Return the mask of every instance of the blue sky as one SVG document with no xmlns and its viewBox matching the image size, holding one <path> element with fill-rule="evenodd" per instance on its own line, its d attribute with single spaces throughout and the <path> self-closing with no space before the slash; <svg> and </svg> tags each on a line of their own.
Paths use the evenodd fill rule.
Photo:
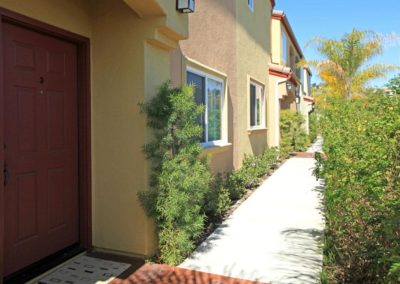
<svg viewBox="0 0 400 284">
<path fill-rule="evenodd" d="M 400 0 L 326 0 L 276 0 L 276 4 L 275 9 L 285 11 L 299 43 L 303 50 L 304 54 L 307 59 L 315 59 L 320 58 L 312 47 L 304 48 L 305 43 L 310 39 L 316 36 L 320 36 L 332 38 L 340 38 L 347 32 L 351 31 L 353 27 L 362 30 L 372 30 L 378 33 L 385 34 L 394 33 L 400 36 Z M 384 54 L 372 60 L 371 63 L 383 63 L 400 65 L 400 43 L 385 47 Z M 387 79 L 380 79 L 372 81 L 370 85 L 375 86 L 382 86 L 389 79 L 394 76 L 396 73 L 389 74 Z M 317 82 L 318 80 L 315 75 L 312 81 Z"/>
</svg>

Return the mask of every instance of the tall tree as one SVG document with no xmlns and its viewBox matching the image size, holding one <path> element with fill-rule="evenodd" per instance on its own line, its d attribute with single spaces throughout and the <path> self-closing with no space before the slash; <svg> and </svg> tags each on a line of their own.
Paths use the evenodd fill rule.
<svg viewBox="0 0 400 284">
<path fill-rule="evenodd" d="M 383 77 L 389 72 L 398 69 L 398 66 L 383 64 L 368 64 L 369 60 L 378 55 L 383 53 L 382 37 L 371 31 L 360 31 L 353 28 L 352 32 L 346 34 L 339 40 L 317 37 L 309 41 L 308 45 L 313 45 L 319 53 L 323 56 L 323 60 L 312 60 L 305 63 L 314 66 L 317 70 L 318 74 L 330 92 L 351 100 L 354 95 L 363 93 L 365 89 L 366 83 L 375 78 Z"/>
<path fill-rule="evenodd" d="M 386 87 L 390 89 L 393 93 L 393 94 L 400 95 L 400 74 L 398 74 L 398 75 L 389 80 L 389 81 L 386 85 Z"/>
</svg>

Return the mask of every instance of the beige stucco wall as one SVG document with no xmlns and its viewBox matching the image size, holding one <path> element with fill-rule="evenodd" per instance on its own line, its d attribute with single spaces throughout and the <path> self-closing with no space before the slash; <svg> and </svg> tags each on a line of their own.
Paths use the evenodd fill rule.
<svg viewBox="0 0 400 284">
<path fill-rule="evenodd" d="M 0 0 L 0 6 L 5 8 L 44 22 L 87 37 L 90 37 L 91 33 L 91 6 L 90 1 L 74 0 L 67 1 L 65 0 L 30 0 L 26 1 L 10 0 Z M 73 20 L 71 20 L 71 15 L 73 15 Z"/>
<path fill-rule="evenodd" d="M 281 31 L 282 33 L 281 26 L 281 21 L 276 19 L 272 19 L 271 24 L 271 45 L 272 59 L 272 63 L 277 64 L 282 64 L 281 57 L 282 59 L 282 40 Z"/>
<path fill-rule="evenodd" d="M 268 112 L 271 114 L 267 124 L 268 129 L 270 129 L 268 137 L 268 145 L 272 147 L 278 147 L 280 140 L 279 126 L 280 104 L 280 99 L 287 95 L 286 84 L 284 81 L 287 79 L 271 75 L 269 77 L 269 94 L 270 98 L 269 99 Z M 278 93 L 276 90 L 278 85 Z"/>
<path fill-rule="evenodd" d="M 32 0 L 28 1 L 0 0 L 0 6 L 55 26 L 84 36 L 90 39 L 91 46 L 92 130 L 92 209 L 93 247 L 136 255 L 150 255 L 155 249 L 155 240 L 152 222 L 147 218 L 137 199 L 137 192 L 148 189 L 149 166 L 140 148 L 151 135 L 145 124 L 145 117 L 139 111 L 138 103 L 146 100 L 155 95 L 157 89 L 162 83 L 170 78 L 170 51 L 177 46 L 178 40 L 188 36 L 187 16 L 176 12 L 175 5 L 167 5 L 164 0 L 159 2 L 162 12 L 159 16 L 141 19 L 136 11 L 132 10 L 134 0 L 129 7 L 123 0 L 98 0 L 94 1 L 74 0 Z"/>
<path fill-rule="evenodd" d="M 227 90 L 228 134 L 228 141 L 231 145 L 206 149 L 204 153 L 211 156 L 211 167 L 213 171 L 226 172 L 240 167 L 245 153 L 260 154 L 267 145 L 267 129 L 249 131 L 250 119 L 250 97 L 249 90 L 250 80 L 255 80 L 264 86 L 266 109 L 266 124 L 271 118 L 268 109 L 270 98 L 268 84 L 268 65 L 270 61 L 271 46 L 270 39 L 271 4 L 269 0 L 255 1 L 255 8 L 253 13 L 247 6 L 247 1 L 237 0 L 222 0 L 218 1 L 210 0 L 196 1 L 196 12 L 189 16 L 190 39 L 180 42 L 180 50 L 173 53 L 171 72 L 174 84 L 178 85 L 186 81 L 185 74 L 187 65 L 200 69 L 204 66 L 209 68 L 208 72 L 212 74 L 213 70 L 226 74 Z M 202 65 L 198 66 L 192 63 L 192 59 Z"/>
<path fill-rule="evenodd" d="M 186 67 L 190 66 L 202 71 L 210 73 L 224 80 L 226 84 L 226 103 L 228 136 L 228 142 L 232 142 L 234 129 L 235 117 L 233 117 L 232 98 L 236 96 L 237 81 L 236 80 L 236 60 L 237 56 L 236 51 L 235 26 L 235 2 L 231 0 L 226 0 L 214 1 L 206 0 L 196 2 L 196 12 L 189 15 L 189 26 L 190 38 L 180 42 L 180 49 L 173 52 L 171 74 L 174 84 L 179 85 L 186 82 Z M 233 148 L 230 144 L 226 146 L 206 149 L 203 154 L 209 156 L 211 169 L 216 172 L 228 172 L 232 170 L 233 166 Z M 217 72 L 225 74 L 223 75 L 213 72 L 213 68 Z M 189 61 L 193 59 L 200 64 Z"/>
<path fill-rule="evenodd" d="M 236 168 L 241 166 L 244 155 L 248 153 L 255 154 L 261 154 L 263 150 L 267 147 L 267 138 L 268 132 L 266 129 L 249 131 L 250 127 L 250 80 L 254 80 L 263 85 L 266 104 L 270 104 L 268 93 L 269 76 L 268 71 L 271 60 L 271 39 L 269 26 L 271 22 L 271 2 L 267 0 L 259 1 L 254 1 L 254 12 L 248 8 L 247 1 L 236 0 L 237 21 L 236 30 L 237 52 L 237 95 L 233 103 L 237 117 L 235 125 L 234 141 L 234 165 Z M 272 118 L 272 113 L 266 112 L 266 122 Z"/>
</svg>

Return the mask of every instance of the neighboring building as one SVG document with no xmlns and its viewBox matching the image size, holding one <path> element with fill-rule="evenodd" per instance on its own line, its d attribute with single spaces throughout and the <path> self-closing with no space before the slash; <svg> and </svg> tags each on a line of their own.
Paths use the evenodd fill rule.
<svg viewBox="0 0 400 284">
<path fill-rule="evenodd" d="M 0 121 L 1 164 L 7 172 L 4 176 L 7 180 L 1 180 L 0 197 L 0 279 L 67 247 L 95 248 L 107 251 L 143 256 L 153 254 L 155 246 L 153 225 L 139 204 L 137 193 L 148 188 L 150 167 L 142 152 L 142 146 L 151 136 L 146 126 L 145 116 L 139 112 L 138 103 L 145 101 L 155 95 L 159 86 L 170 78 L 170 51 L 177 47 L 178 41 L 188 37 L 188 15 L 177 12 L 175 1 L 155 0 L 32 0 L 26 1 L 0 0 L 2 46 L 1 75 L 0 111 L 2 115 Z"/>
<path fill-rule="evenodd" d="M 298 63 L 304 60 L 304 56 L 289 22 L 284 12 L 280 11 L 273 11 L 271 28 L 272 46 L 272 58 L 269 70 L 270 76 L 270 92 L 275 94 L 274 108 L 275 118 L 279 119 L 279 110 L 290 109 L 294 111 L 298 111 L 304 113 L 308 132 L 308 112 L 313 99 L 311 97 L 311 72 L 308 67 L 304 68 L 298 66 Z M 269 143 L 275 146 L 279 145 L 279 136 L 275 136 L 275 139 Z M 279 130 L 279 122 L 275 121 L 276 125 L 275 130 Z"/>
<path fill-rule="evenodd" d="M 270 32 L 271 16 L 274 2 L 269 0 L 246 1 L 240 0 L 202 0 L 196 2 L 196 13 L 189 15 L 189 26 L 190 36 L 188 40 L 181 41 L 179 50 L 173 52 L 172 59 L 172 76 L 174 84 L 193 83 L 197 86 L 196 91 L 196 100 L 206 106 L 206 112 L 202 119 L 202 123 L 205 128 L 203 139 L 205 154 L 211 154 L 211 166 L 214 171 L 228 172 L 241 166 L 245 154 L 261 154 L 268 144 L 266 139 L 270 134 L 269 121 L 273 119 L 269 108 L 270 102 L 273 98 L 269 92 L 269 79 L 268 72 L 271 51 Z"/>
<path fill-rule="evenodd" d="M 314 109 L 314 104 L 315 102 L 313 97 L 312 96 L 312 86 L 311 81 L 312 73 L 309 67 L 305 66 L 302 71 L 302 90 L 300 98 L 300 111 L 303 115 L 305 119 L 305 128 L 308 135 L 309 133 L 309 117 L 311 113 Z"/>
</svg>

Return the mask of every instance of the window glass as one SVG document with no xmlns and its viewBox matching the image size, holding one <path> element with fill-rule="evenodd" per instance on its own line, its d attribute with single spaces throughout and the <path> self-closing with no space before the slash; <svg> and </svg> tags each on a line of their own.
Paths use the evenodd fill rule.
<svg viewBox="0 0 400 284">
<path fill-rule="evenodd" d="M 208 99 L 208 104 L 207 108 L 208 112 L 208 141 L 213 141 L 221 139 L 221 118 L 222 110 L 221 112 L 222 106 L 221 102 L 222 100 L 222 83 L 212 79 L 208 79 L 207 89 Z"/>
<path fill-rule="evenodd" d="M 287 51 L 287 37 L 285 32 L 282 32 L 282 53 L 281 58 L 283 66 L 284 65 L 286 65 L 287 61 L 288 52 Z"/>
<path fill-rule="evenodd" d="M 264 126 L 264 121 L 263 116 L 265 109 L 264 102 L 264 98 L 263 87 L 257 84 L 251 82 L 250 87 L 250 127 L 260 127 Z"/>
<path fill-rule="evenodd" d="M 209 142 L 222 140 L 222 113 L 223 105 L 224 83 L 218 80 L 211 78 L 206 74 L 199 72 L 201 75 L 188 71 L 187 74 L 187 83 L 195 85 L 195 100 L 197 104 L 201 104 L 205 106 L 205 113 L 198 118 L 198 123 L 202 126 L 203 130 L 202 142 Z"/>
<path fill-rule="evenodd" d="M 255 118 L 255 107 L 254 107 L 256 103 L 255 104 L 256 98 L 256 86 L 252 84 L 250 86 L 250 124 L 251 126 L 255 126 L 256 125 Z"/>
<path fill-rule="evenodd" d="M 296 56 L 295 59 L 295 65 L 296 75 L 299 80 L 301 80 L 301 72 L 302 68 L 296 65 L 300 62 L 300 60 L 298 56 Z"/>
<path fill-rule="evenodd" d="M 200 104 L 205 106 L 205 94 L 204 96 L 205 90 L 205 78 L 191 72 L 187 72 L 187 84 L 193 84 L 195 87 L 195 100 L 197 104 Z M 198 122 L 202 127 L 203 128 L 202 141 L 206 141 L 205 125 L 206 127 L 205 120 L 205 113 L 202 114 L 198 116 Z"/>
<path fill-rule="evenodd" d="M 255 10 L 254 9 L 254 0 L 248 0 L 248 5 L 251 11 Z"/>
</svg>

